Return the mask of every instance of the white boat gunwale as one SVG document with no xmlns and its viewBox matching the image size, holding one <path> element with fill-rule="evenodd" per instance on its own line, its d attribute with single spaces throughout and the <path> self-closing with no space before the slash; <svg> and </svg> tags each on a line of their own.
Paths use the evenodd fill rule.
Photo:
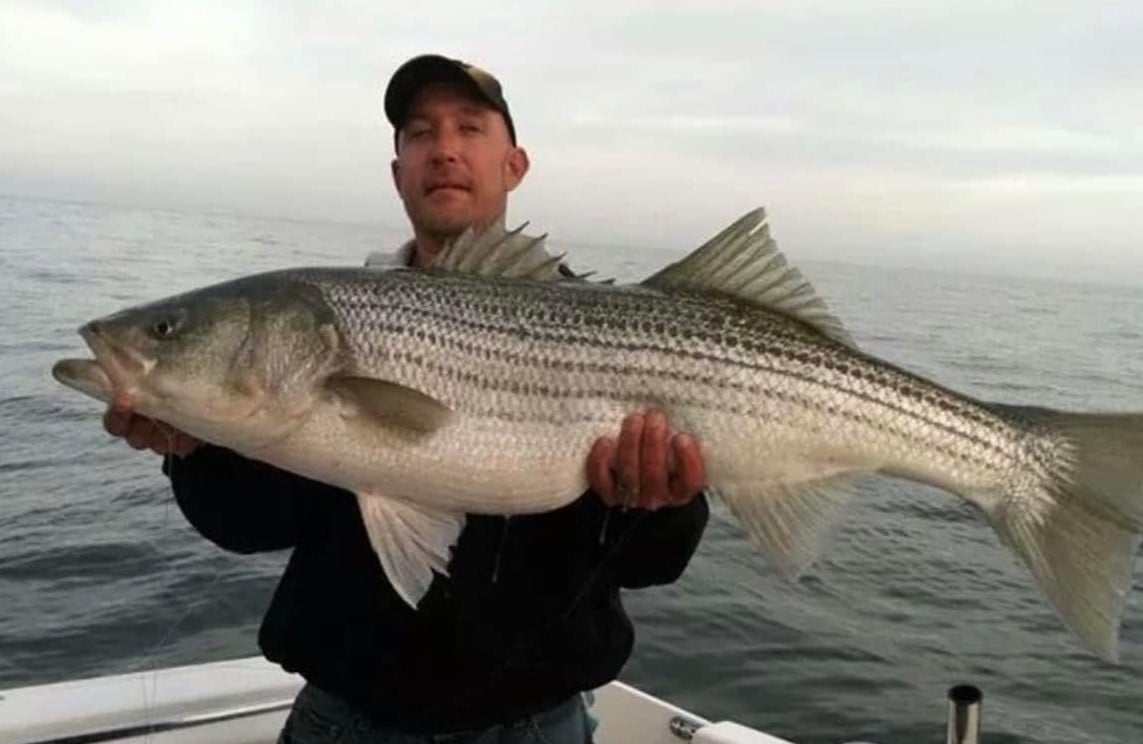
<svg viewBox="0 0 1143 744">
<path fill-rule="evenodd" d="M 15 744 L 273 744 L 304 680 L 259 657 L 249 657 L 0 690 L 0 742 Z M 688 740 L 696 744 L 794 744 L 786 740 L 729 721 L 713 722 L 622 682 L 615 681 L 594 690 L 592 713 L 599 721 L 596 737 L 597 744 L 675 744 Z"/>
</svg>

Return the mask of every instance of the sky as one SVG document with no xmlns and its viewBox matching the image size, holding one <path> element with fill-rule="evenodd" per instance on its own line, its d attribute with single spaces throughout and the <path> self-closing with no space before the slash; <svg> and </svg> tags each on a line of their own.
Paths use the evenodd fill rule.
<svg viewBox="0 0 1143 744">
<path fill-rule="evenodd" d="M 1081 0 L 917 2 L 651 0 L 387 3 L 365 2 L 99 0 L 0 0 L 0 193 L 401 226 L 405 219 L 389 178 L 393 136 L 382 112 L 382 90 L 395 67 L 414 54 L 436 52 L 472 61 L 500 78 L 533 167 L 510 204 L 509 218 L 566 241 L 682 249 L 699 244 L 744 212 L 763 204 L 778 242 L 790 259 L 919 264 L 1048 275 L 1143 278 L 1143 60 L 1143 4 Z"/>
</svg>

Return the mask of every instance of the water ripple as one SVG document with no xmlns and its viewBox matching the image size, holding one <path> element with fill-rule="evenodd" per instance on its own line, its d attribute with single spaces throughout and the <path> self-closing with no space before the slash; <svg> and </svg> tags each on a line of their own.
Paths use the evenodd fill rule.
<svg viewBox="0 0 1143 744">
<path fill-rule="evenodd" d="M 7 320 L 0 353 L 0 553 L 0 687 L 255 654 L 257 628 L 286 556 L 236 556 L 222 552 L 185 524 L 154 456 L 132 451 L 102 432 L 99 405 L 52 382 L 48 370 L 54 358 L 84 354 L 75 329 L 84 320 L 135 302 L 250 272 L 296 264 L 355 264 L 383 245 L 396 246 L 405 235 L 366 227 L 0 199 L 4 234 L 0 294 Z M 733 518 L 717 505 L 699 552 L 677 584 L 624 594 L 638 631 L 635 652 L 622 677 L 712 718 L 737 718 L 804 744 L 831 744 L 862 737 L 880 744 L 914 744 L 942 739 L 945 690 L 955 682 L 972 681 L 986 689 L 988 741 L 996 744 L 1137 743 L 1143 722 L 1139 693 L 1143 669 L 1143 577 L 1135 583 L 1122 630 L 1123 664 L 1115 668 L 1085 654 L 1043 601 L 1023 565 L 1005 549 L 984 517 L 960 498 L 898 481 L 870 480 L 838 517 L 820 555 L 799 582 L 785 582 L 753 548 Z M 1082 409 L 1143 407 L 1143 293 L 1065 284 L 823 264 L 806 271 L 868 351 L 984 399 Z M 662 254 L 567 244 L 574 267 L 630 281 L 661 267 Z"/>
</svg>

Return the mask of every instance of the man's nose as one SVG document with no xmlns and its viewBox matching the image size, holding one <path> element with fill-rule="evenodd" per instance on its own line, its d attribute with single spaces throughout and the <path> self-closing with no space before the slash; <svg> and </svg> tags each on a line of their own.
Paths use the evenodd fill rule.
<svg viewBox="0 0 1143 744">
<path fill-rule="evenodd" d="M 432 158 L 437 161 L 447 161 L 456 159 L 458 155 L 460 139 L 457 134 L 449 129 L 443 129 L 433 138 L 433 147 L 431 153 Z"/>
</svg>

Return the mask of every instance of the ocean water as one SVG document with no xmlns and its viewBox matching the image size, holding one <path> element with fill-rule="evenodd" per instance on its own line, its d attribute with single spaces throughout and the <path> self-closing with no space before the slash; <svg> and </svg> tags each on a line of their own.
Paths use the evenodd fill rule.
<svg viewBox="0 0 1143 744">
<path fill-rule="evenodd" d="M 253 271 L 305 264 L 359 264 L 370 251 L 397 245 L 404 235 L 377 228 L 0 198 L 0 688 L 257 654 L 257 626 L 285 560 L 284 554 L 238 556 L 219 551 L 184 523 L 153 454 L 136 452 L 102 432 L 100 405 L 56 384 L 47 371 L 58 357 L 83 355 L 75 328 L 84 320 L 126 305 Z M 1121 634 L 1122 664 L 1111 666 L 1083 652 L 1039 596 L 1028 576 L 976 511 L 942 491 L 885 480 L 869 480 L 839 516 L 822 557 L 797 586 L 777 578 L 720 507 L 685 577 L 672 586 L 627 593 L 626 601 L 637 626 L 637 647 L 621 678 L 713 719 L 733 718 L 803 744 L 832 744 L 857 739 L 889 744 L 944 742 L 945 691 L 953 684 L 969 681 L 985 690 L 985 732 L 990 743 L 1143 742 L 1143 579 L 1138 571 Z M 1143 410 L 1143 289 L 817 263 L 802 266 L 865 349 L 961 390 L 990 399 L 1084 409 Z M 680 254 L 564 245 L 575 268 L 634 280 Z"/>
</svg>

